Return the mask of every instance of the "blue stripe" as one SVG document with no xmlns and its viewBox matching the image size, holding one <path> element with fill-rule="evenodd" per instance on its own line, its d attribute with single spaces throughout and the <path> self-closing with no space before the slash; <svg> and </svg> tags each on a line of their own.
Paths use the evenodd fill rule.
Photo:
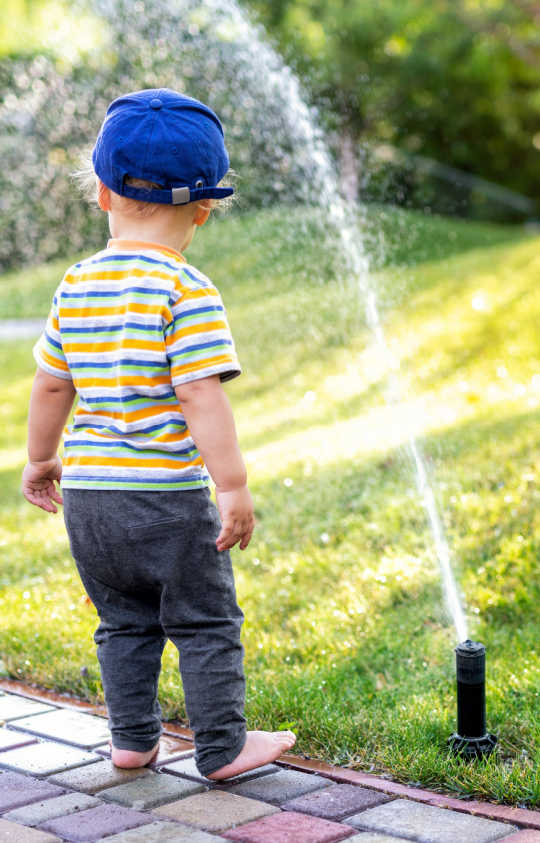
<svg viewBox="0 0 540 843">
<path fill-rule="evenodd" d="M 188 310 L 183 311 L 175 317 L 174 321 L 189 316 L 201 314 L 209 312 L 219 311 L 223 311 L 225 309 L 220 305 L 212 305 L 210 306 L 204 307 Z"/>
<path fill-rule="evenodd" d="M 50 344 L 58 349 L 63 352 L 62 344 L 56 341 L 45 331 L 45 336 L 47 340 Z"/>
<path fill-rule="evenodd" d="M 70 363 L 70 369 L 93 368 L 112 368 L 120 365 L 127 366 L 148 366 L 165 368 L 169 369 L 169 365 L 167 362 L 163 363 L 158 361 L 129 359 L 122 359 L 112 362 L 74 362 Z"/>
<path fill-rule="evenodd" d="M 168 427 L 173 426 L 179 427 L 183 430 L 187 430 L 187 426 L 183 420 L 177 420 L 171 419 L 166 422 L 138 429 L 132 432 L 133 437 L 134 436 L 140 433 L 151 433 L 155 431 L 165 431 Z M 111 425 L 101 425 L 88 423 L 84 424 L 72 425 L 71 429 L 72 431 L 79 430 L 107 430 L 124 437 L 127 433 Z"/>
<path fill-rule="evenodd" d="M 179 260 L 180 266 L 168 263 L 165 259 L 157 259 L 146 256 L 137 252 L 123 252 L 115 251 L 114 254 L 106 255 L 94 260 L 88 260 L 76 265 L 79 268 L 83 269 L 89 265 L 99 264 L 103 262 L 110 262 L 136 259 L 151 264 L 157 264 L 161 266 L 165 266 L 177 273 L 183 265 Z"/>
<path fill-rule="evenodd" d="M 108 402 L 125 403 L 143 398 L 147 398 L 149 403 L 153 405 L 158 401 L 168 398 L 176 398 L 176 393 L 172 390 L 170 390 L 165 393 L 151 396 L 146 396 L 136 393 L 131 395 L 117 396 L 104 396 L 88 397 L 82 400 L 86 403 L 106 403 Z"/>
<path fill-rule="evenodd" d="M 190 346 L 184 346 L 177 352 L 170 354 L 169 357 L 174 357 L 180 354 L 196 351 L 200 351 L 218 346 L 228 345 L 232 347 L 232 341 L 224 338 L 216 338 L 215 340 Z M 209 368 L 211 365 L 211 361 L 209 358 Z"/>
<path fill-rule="evenodd" d="M 209 286 L 209 282 L 202 279 L 200 277 L 189 271 L 184 264 L 181 269 L 181 272 L 186 274 L 189 278 L 198 283 L 200 286 L 205 288 Z"/>
<path fill-rule="evenodd" d="M 131 474 L 117 477 L 109 475 L 87 475 L 77 474 L 72 476 L 64 469 L 66 481 L 72 480 L 77 481 L 104 481 L 124 483 L 135 482 L 139 481 L 142 483 L 163 483 L 174 482 L 178 483 L 191 482 L 205 482 L 209 480 L 209 475 L 205 474 L 188 475 L 184 475 L 175 478 L 174 475 L 167 475 L 160 477 L 156 477 L 148 476 L 144 474 L 138 475 L 134 472 Z"/>
<path fill-rule="evenodd" d="M 130 292 L 142 293 L 156 295 L 165 295 L 169 296 L 171 290 L 163 290 L 154 288 L 138 287 L 128 287 L 117 291 L 90 291 L 78 293 L 72 293 L 62 292 L 61 296 L 65 298 L 90 298 L 95 297 L 99 298 L 106 297 L 118 297 Z"/>
<path fill-rule="evenodd" d="M 108 332 L 117 330 L 121 330 L 128 327 L 140 330 L 155 331 L 161 331 L 162 325 L 160 317 L 158 322 L 154 325 L 127 322 L 115 325 L 83 327 L 66 327 L 62 326 L 61 331 L 62 334 L 67 333 L 75 334 L 76 333 L 91 333 Z"/>
</svg>

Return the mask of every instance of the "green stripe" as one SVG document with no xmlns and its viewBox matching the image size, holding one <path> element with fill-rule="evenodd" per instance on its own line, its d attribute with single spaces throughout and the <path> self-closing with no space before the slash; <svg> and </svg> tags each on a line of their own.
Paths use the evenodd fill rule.
<svg viewBox="0 0 540 843">
<path fill-rule="evenodd" d="M 105 478 L 101 481 L 78 481 L 74 478 L 67 478 L 62 478 L 61 488 L 104 489 L 137 490 L 144 490 L 149 491 L 158 490 L 186 490 L 206 487 L 210 484 L 203 480 L 197 481 L 182 481 L 158 483 L 154 483 L 150 485 L 145 485 L 145 481 L 135 482 L 127 480 L 126 482 L 113 482 L 109 481 Z"/>
<path fill-rule="evenodd" d="M 118 377 L 124 376 L 128 377 L 128 372 L 135 369 L 142 372 L 155 373 L 166 375 L 169 371 L 169 365 L 155 365 L 151 366 L 143 364 L 138 365 L 134 364 L 128 366 L 124 365 L 109 369 L 82 367 L 73 366 L 72 372 L 75 377 L 80 378 L 86 377 L 90 375 L 102 378 L 108 378 L 113 381 Z"/>
<path fill-rule="evenodd" d="M 212 352 L 226 348 L 227 350 L 231 348 L 224 342 L 218 342 L 214 345 L 193 351 L 177 352 L 169 353 L 169 357 L 171 360 L 182 359 L 192 360 L 197 358 L 203 360 L 208 358 L 208 363 L 211 364 L 212 360 L 209 356 Z"/>
<path fill-rule="evenodd" d="M 88 332 L 66 335 L 62 338 L 66 342 L 75 342 L 87 338 L 95 342 L 99 342 L 105 339 L 116 339 L 119 333 L 124 332 L 124 325 L 113 330 L 96 333 Z M 126 335 L 128 339 L 132 334 L 153 340 L 153 335 L 163 340 L 163 335 L 161 329 L 157 327 L 153 330 L 142 330 L 134 328 L 126 328 Z"/>
<path fill-rule="evenodd" d="M 167 459 L 175 460 L 181 462 L 191 461 L 194 456 L 198 455 L 198 451 L 195 446 L 185 454 L 179 455 L 173 452 L 164 451 L 156 449 L 148 449 L 135 451 L 125 446 L 119 445 L 112 448 L 108 447 L 104 448 L 100 455 L 106 463 L 106 458 L 110 456 L 127 457 L 136 459 L 137 457 Z M 66 445 L 65 450 L 66 456 L 93 456 L 92 448 L 99 450 L 102 448 L 102 443 L 96 441 L 95 445 L 80 444 Z M 141 463 L 141 469 L 144 465 L 146 460 Z"/>
</svg>

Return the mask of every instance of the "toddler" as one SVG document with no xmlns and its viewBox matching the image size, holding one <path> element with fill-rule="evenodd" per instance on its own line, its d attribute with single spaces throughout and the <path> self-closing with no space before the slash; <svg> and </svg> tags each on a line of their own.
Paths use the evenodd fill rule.
<svg viewBox="0 0 540 843">
<path fill-rule="evenodd" d="M 23 472 L 22 491 L 27 501 L 51 513 L 62 503 L 71 548 L 81 579 L 101 619 L 95 637 L 112 738 L 112 763 L 123 768 L 144 766 L 158 755 L 161 724 L 157 693 L 163 647 L 169 637 L 178 649 L 187 711 L 194 734 L 198 770 L 208 778 L 224 779 L 272 761 L 296 742 L 293 732 L 247 731 L 243 712 L 245 687 L 240 632 L 243 616 L 237 604 L 229 548 L 248 546 L 254 526 L 253 507 L 230 406 L 221 383 L 241 374 L 222 301 L 211 281 L 182 257 L 197 228 L 206 222 L 214 202 L 234 191 L 219 184 L 230 166 L 220 121 L 208 106 L 166 88 L 129 93 L 111 103 L 92 153 L 100 209 L 108 213 L 111 237 L 106 248 L 69 268 L 55 293 L 46 329 L 33 350 L 38 367 L 31 393 L 28 428 L 28 462 Z M 64 460 L 55 454 L 75 397 L 79 397 L 72 424 L 64 431 Z M 209 474 L 216 485 L 217 510 L 209 497 Z M 62 496 L 54 484 L 61 481 Z"/>
</svg>

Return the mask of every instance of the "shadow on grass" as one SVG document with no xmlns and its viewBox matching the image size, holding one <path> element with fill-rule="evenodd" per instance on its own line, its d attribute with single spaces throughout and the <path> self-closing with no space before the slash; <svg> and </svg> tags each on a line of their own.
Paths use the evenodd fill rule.
<svg viewBox="0 0 540 843">
<path fill-rule="evenodd" d="M 491 510 L 504 511 L 504 496 L 519 489 L 521 466 L 529 460 L 538 414 L 528 413 L 500 419 L 469 422 L 426 440 L 426 450 L 450 448 L 455 458 L 453 469 L 465 495 L 479 493 L 478 512 L 484 515 L 468 556 L 460 553 L 469 538 L 470 506 L 459 501 L 451 506 L 452 548 L 463 574 L 476 573 L 467 595 L 467 606 L 475 605 L 483 588 L 502 594 L 505 614 L 483 614 L 474 622 L 473 633 L 488 646 L 488 723 L 501 737 L 500 759 L 514 762 L 467 766 L 447 755 L 445 741 L 455 726 L 453 657 L 454 633 L 446 618 L 425 515 L 411 487 L 412 471 L 399 449 L 380 458 L 331 465 L 305 478 L 302 466 L 286 469 L 294 486 L 283 486 L 283 476 L 253 484 L 260 522 L 252 547 L 235 557 L 239 595 L 247 617 L 244 633 L 248 674 L 248 716 L 251 727 L 277 728 L 287 721 L 299 732 L 298 749 L 326 760 L 391 773 L 404 781 L 415 780 L 481 796 L 535 803 L 534 771 L 521 751 L 531 754 L 539 712 L 537 691 L 538 657 L 534 654 L 540 600 L 529 578 L 531 545 L 502 575 L 486 566 L 483 575 L 477 570 L 483 541 L 492 540 Z M 94 698 L 100 692 L 92 639 L 94 615 L 75 602 L 81 597 L 74 571 L 47 555 L 36 563 L 30 556 L 9 589 L 16 598 L 6 606 L 7 588 L 2 592 L 4 621 L 0 647 L 12 673 Z M 177 668 L 167 662 L 161 684 L 165 711 L 184 714 L 179 701 Z M 39 594 L 50 594 L 59 618 L 54 623 L 39 603 Z M 503 520 L 496 557 L 515 538 Z M 3 472 L 3 487 L 12 490 L 19 473 Z M 532 517 L 536 500 L 523 498 L 523 518 Z M 513 677 L 516 663 L 527 664 L 529 673 Z M 81 680 L 81 667 L 91 665 L 87 686 Z M 518 584 L 524 592 L 516 606 L 513 594 Z M 493 448 L 500 460 L 493 466 Z M 3 504 L 9 510 L 9 493 Z"/>
</svg>

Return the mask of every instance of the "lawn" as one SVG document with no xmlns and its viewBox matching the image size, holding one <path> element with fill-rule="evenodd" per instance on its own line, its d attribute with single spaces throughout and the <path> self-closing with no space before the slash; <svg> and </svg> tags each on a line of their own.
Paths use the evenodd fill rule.
<svg viewBox="0 0 540 843">
<path fill-rule="evenodd" d="M 362 305 L 352 283 L 340 277 L 339 262 L 307 211 L 277 210 L 214 220 L 191 249 L 188 256 L 214 279 L 223 294 L 245 374 L 226 387 L 233 404 L 259 524 L 247 551 L 234 551 L 239 600 L 246 616 L 247 717 L 251 728 L 293 727 L 299 736 L 296 750 L 321 759 L 452 792 L 531 806 L 540 804 L 540 658 L 537 648 L 540 617 L 539 434 L 540 427 L 539 238 L 515 229 L 462 222 L 373 207 L 363 225 L 390 347 L 399 358 L 403 401 L 399 410 L 385 402 L 385 367 L 365 325 Z M 24 458 L 25 414 L 34 367 L 29 341 L 0 345 L 4 387 L 2 436 L 0 646 L 2 674 L 98 700 L 102 696 L 92 638 L 96 617 L 74 572 L 61 516 L 48 516 L 21 500 L 17 489 Z M 469 622 L 469 635 L 487 645 L 488 726 L 500 739 L 496 756 L 468 764 L 447 754 L 446 739 L 455 728 L 454 629 L 445 609 L 431 533 L 416 488 L 406 442 L 412 433 L 420 436 Z M 43 316 L 66 262 L 7 274 L 0 282 L 0 306 L 5 316 Z M 164 655 L 160 697 L 166 718 L 185 718 L 174 650 L 169 644 Z"/>
</svg>

